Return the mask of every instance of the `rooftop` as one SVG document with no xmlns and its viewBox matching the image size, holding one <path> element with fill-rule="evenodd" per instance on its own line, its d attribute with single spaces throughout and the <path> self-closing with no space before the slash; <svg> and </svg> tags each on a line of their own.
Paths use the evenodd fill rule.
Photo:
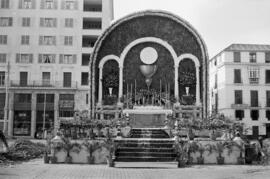
<svg viewBox="0 0 270 179">
<path fill-rule="evenodd" d="M 270 51 L 270 45 L 253 44 L 252 44 L 231 44 L 231 45 L 224 49 L 223 51 Z"/>
</svg>

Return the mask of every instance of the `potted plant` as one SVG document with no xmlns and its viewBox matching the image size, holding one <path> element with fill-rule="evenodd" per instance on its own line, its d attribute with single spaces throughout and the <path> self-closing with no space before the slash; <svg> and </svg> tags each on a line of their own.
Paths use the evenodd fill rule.
<svg viewBox="0 0 270 179">
<path fill-rule="evenodd" d="M 79 153 L 80 149 L 81 149 L 81 145 L 77 143 L 71 143 L 71 142 L 68 138 L 64 138 L 63 141 L 64 141 L 63 148 L 66 152 L 67 154 L 66 158 L 65 163 L 69 163 L 68 164 L 72 163 L 72 157 L 70 156 L 70 152 L 72 151 L 78 153 Z"/>
<path fill-rule="evenodd" d="M 224 164 L 224 156 L 223 158 L 222 154 L 224 150 L 224 143 L 220 142 L 217 142 L 215 148 L 216 152 L 218 153 L 217 160 L 217 164 Z"/>
<path fill-rule="evenodd" d="M 188 142 L 187 141 L 186 146 L 188 153 L 187 152 L 188 156 L 187 164 L 189 165 L 193 163 L 193 156 L 192 158 L 191 154 L 196 152 L 198 148 L 198 146 L 196 142 L 192 141 L 190 142 Z"/>
<path fill-rule="evenodd" d="M 114 167 L 114 164 L 115 152 L 118 146 L 117 145 L 112 139 L 109 138 L 105 140 L 102 146 L 106 148 L 108 151 L 108 155 L 106 156 L 107 162 L 108 167 Z"/>
<path fill-rule="evenodd" d="M 88 159 L 88 163 L 90 164 L 94 164 L 94 159 L 93 152 L 98 149 L 101 148 L 101 147 L 98 142 L 90 140 L 85 140 L 83 144 L 87 149 L 87 150 L 89 154 Z"/>
<path fill-rule="evenodd" d="M 182 168 L 185 167 L 188 160 L 188 151 L 186 145 L 187 143 L 185 141 L 179 140 L 181 141 L 176 141 L 174 145 L 175 150 L 177 158 L 176 159 L 178 163 L 178 168 Z"/>
<path fill-rule="evenodd" d="M 204 164 L 204 160 L 203 153 L 205 152 L 205 148 L 200 142 L 198 145 L 198 150 L 200 154 L 199 158 L 198 156 L 197 159 L 197 163 L 200 164 Z"/>
<path fill-rule="evenodd" d="M 58 152 L 62 149 L 63 149 L 63 143 L 61 142 L 54 142 L 56 143 L 52 143 L 52 150 L 53 150 L 52 154 L 51 161 L 52 164 L 57 163 L 57 159 L 56 154 Z"/>
<path fill-rule="evenodd" d="M 239 144 L 235 142 L 234 141 L 234 145 L 239 149 L 240 153 L 239 157 L 237 159 L 237 164 L 241 165 L 245 164 L 245 158 L 243 156 L 244 151 L 245 153 L 245 148 L 243 143 Z"/>
</svg>

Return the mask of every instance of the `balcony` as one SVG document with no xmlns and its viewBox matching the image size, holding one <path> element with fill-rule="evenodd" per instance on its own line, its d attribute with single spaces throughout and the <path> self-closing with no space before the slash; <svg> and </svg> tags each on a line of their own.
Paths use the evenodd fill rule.
<svg viewBox="0 0 270 179">
<path fill-rule="evenodd" d="M 251 84 L 259 84 L 259 78 L 249 78 L 250 85 Z"/>
<path fill-rule="evenodd" d="M 14 101 L 14 110 L 31 110 L 31 103 L 27 102 L 20 102 L 16 101 L 18 102 Z"/>
<path fill-rule="evenodd" d="M 54 110 L 54 103 L 46 103 L 46 107 L 45 110 L 48 110 L 46 111 L 50 110 Z M 44 110 L 44 103 L 37 103 L 36 108 L 38 111 L 43 111 Z"/>
<path fill-rule="evenodd" d="M 65 83 L 64 85 L 64 81 L 26 81 L 28 82 L 16 80 L 11 80 L 10 83 L 10 87 L 13 88 L 56 88 L 73 89 L 77 89 L 77 81 L 72 81 L 69 83 Z"/>
<path fill-rule="evenodd" d="M 247 104 L 231 104 L 231 108 L 236 109 L 243 109 L 248 108 L 249 105 Z"/>
</svg>

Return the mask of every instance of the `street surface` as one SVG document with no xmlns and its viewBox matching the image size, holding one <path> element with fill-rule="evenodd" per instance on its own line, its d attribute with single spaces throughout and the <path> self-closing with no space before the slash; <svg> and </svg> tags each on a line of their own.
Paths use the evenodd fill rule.
<svg viewBox="0 0 270 179">
<path fill-rule="evenodd" d="M 95 179 L 156 179 L 164 179 L 166 178 L 171 179 L 175 178 L 188 179 L 236 179 L 240 178 L 251 179 L 270 179 L 270 166 L 252 165 L 213 165 L 196 165 L 185 168 L 177 168 L 175 163 L 148 163 L 144 162 L 136 163 L 116 163 L 116 168 L 109 168 L 105 165 L 69 164 L 44 164 L 42 159 L 36 159 L 31 161 L 9 166 L 0 166 L 0 179 L 16 179 L 20 178 L 31 179 L 69 179 L 73 178 L 80 179 L 84 179 L 88 178 Z"/>
</svg>

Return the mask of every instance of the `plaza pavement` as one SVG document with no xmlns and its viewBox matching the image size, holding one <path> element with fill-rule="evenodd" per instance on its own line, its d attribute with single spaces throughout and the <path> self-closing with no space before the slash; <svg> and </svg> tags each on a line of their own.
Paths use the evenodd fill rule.
<svg viewBox="0 0 270 179">
<path fill-rule="evenodd" d="M 244 165 L 223 165 L 219 166 L 215 165 L 196 165 L 185 168 L 177 168 L 175 163 L 149 163 L 145 162 L 133 163 L 116 163 L 116 168 L 109 168 L 105 165 L 67 164 L 44 164 L 42 159 L 36 159 L 31 161 L 9 166 L 0 166 L 0 179 L 16 179 L 20 178 L 25 179 L 73 179 L 73 178 L 80 179 L 148 179 L 172 179 L 176 178 L 183 179 L 236 179 L 240 178 L 251 179 L 270 179 L 270 166 L 252 165 L 254 166 Z"/>
</svg>

